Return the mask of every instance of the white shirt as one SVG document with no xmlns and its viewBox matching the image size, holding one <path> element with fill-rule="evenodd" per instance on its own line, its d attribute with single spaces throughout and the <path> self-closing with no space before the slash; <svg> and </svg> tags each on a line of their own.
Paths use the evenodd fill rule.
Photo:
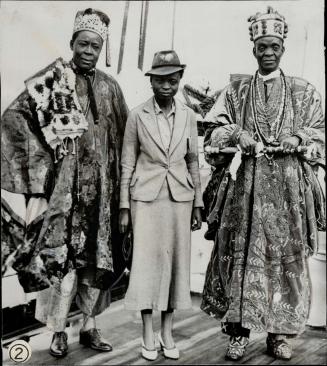
<svg viewBox="0 0 327 366">
<path fill-rule="evenodd" d="M 273 79 L 280 78 L 281 73 L 279 67 L 278 69 L 272 72 L 267 75 L 261 75 L 259 71 L 258 74 L 259 77 L 263 82 L 265 86 L 265 94 L 266 102 L 269 97 L 274 83 L 273 80 Z"/>
<path fill-rule="evenodd" d="M 275 78 L 279 78 L 280 76 L 280 72 L 281 74 L 279 67 L 278 69 L 272 72 L 267 75 L 263 75 L 258 72 L 258 74 L 259 78 L 263 79 L 264 82 L 271 79 Z"/>
</svg>

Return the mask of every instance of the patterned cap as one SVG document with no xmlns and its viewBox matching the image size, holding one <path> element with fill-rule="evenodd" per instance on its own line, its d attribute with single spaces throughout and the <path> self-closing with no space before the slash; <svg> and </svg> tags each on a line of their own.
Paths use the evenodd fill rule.
<svg viewBox="0 0 327 366">
<path fill-rule="evenodd" d="M 252 23 L 249 27 L 251 39 L 254 43 L 258 39 L 263 37 L 272 36 L 277 37 L 283 40 L 283 39 L 287 37 L 288 27 L 285 21 L 285 18 L 276 11 L 274 11 L 272 7 L 268 5 L 267 12 L 263 14 L 258 12 L 247 20 Z"/>
<path fill-rule="evenodd" d="M 89 9 L 79 11 L 77 12 L 74 23 L 73 34 L 79 31 L 85 30 L 94 32 L 98 34 L 104 41 L 107 39 L 108 28 L 110 21 L 109 17 L 104 13 L 100 11 L 91 8 L 87 8 Z"/>
</svg>

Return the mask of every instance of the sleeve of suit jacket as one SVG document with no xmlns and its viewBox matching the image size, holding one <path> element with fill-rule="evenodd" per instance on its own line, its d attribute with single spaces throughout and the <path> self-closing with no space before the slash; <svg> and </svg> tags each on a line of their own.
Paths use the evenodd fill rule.
<svg viewBox="0 0 327 366">
<path fill-rule="evenodd" d="M 128 117 L 125 130 L 123 144 L 121 161 L 122 171 L 121 179 L 120 196 L 120 208 L 130 208 L 130 197 L 129 188 L 131 179 L 136 165 L 139 148 L 139 143 L 138 139 L 136 121 L 136 117 L 132 110 Z"/>
<path fill-rule="evenodd" d="M 200 174 L 199 170 L 198 147 L 198 137 L 197 124 L 196 117 L 193 111 L 189 110 L 188 112 L 191 113 L 190 122 L 190 137 L 189 135 L 187 154 L 185 158 L 189 172 L 190 172 L 195 189 L 195 195 L 193 207 L 203 207 Z"/>
</svg>

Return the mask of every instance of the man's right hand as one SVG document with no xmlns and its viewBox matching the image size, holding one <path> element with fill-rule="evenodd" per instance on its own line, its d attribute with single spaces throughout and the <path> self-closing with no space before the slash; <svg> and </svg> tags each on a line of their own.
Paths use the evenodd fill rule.
<svg viewBox="0 0 327 366">
<path fill-rule="evenodd" d="M 127 208 L 121 208 L 119 214 L 119 229 L 120 233 L 126 233 L 130 223 L 130 210 Z"/>
<path fill-rule="evenodd" d="M 242 132 L 242 133 L 239 138 L 239 144 L 243 152 L 245 152 L 246 155 L 254 155 L 255 153 L 255 149 L 257 142 L 247 133 L 249 132 Z"/>
</svg>

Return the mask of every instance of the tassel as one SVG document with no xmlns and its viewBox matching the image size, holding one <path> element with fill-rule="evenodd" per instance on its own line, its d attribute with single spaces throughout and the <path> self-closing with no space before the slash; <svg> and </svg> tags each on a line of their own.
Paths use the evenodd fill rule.
<svg viewBox="0 0 327 366">
<path fill-rule="evenodd" d="M 230 165 L 230 168 L 229 168 L 232 180 L 235 181 L 236 181 L 236 174 L 241 164 L 242 160 L 242 152 L 239 146 L 238 147 L 239 149 L 235 154 Z"/>
<path fill-rule="evenodd" d="M 63 141 L 63 151 L 64 155 L 67 155 L 69 151 L 68 150 L 68 138 L 65 138 Z"/>
<path fill-rule="evenodd" d="M 106 47 L 106 66 L 109 67 L 111 66 L 111 61 L 110 48 L 110 44 L 109 37 L 110 39 L 109 32 L 109 28 L 107 32 Z"/>
<path fill-rule="evenodd" d="M 60 158 L 65 155 L 67 155 L 68 152 L 66 144 L 67 141 L 64 140 L 66 139 L 62 140 L 59 150 L 60 156 L 59 154 Z"/>
<path fill-rule="evenodd" d="M 73 146 L 72 155 L 75 155 L 76 153 L 76 149 L 75 140 L 76 139 L 72 138 L 72 142 Z"/>
<path fill-rule="evenodd" d="M 57 153 L 58 147 L 55 147 L 54 150 L 54 163 L 57 163 L 58 161 L 58 159 L 57 155 L 59 155 Z"/>
</svg>

